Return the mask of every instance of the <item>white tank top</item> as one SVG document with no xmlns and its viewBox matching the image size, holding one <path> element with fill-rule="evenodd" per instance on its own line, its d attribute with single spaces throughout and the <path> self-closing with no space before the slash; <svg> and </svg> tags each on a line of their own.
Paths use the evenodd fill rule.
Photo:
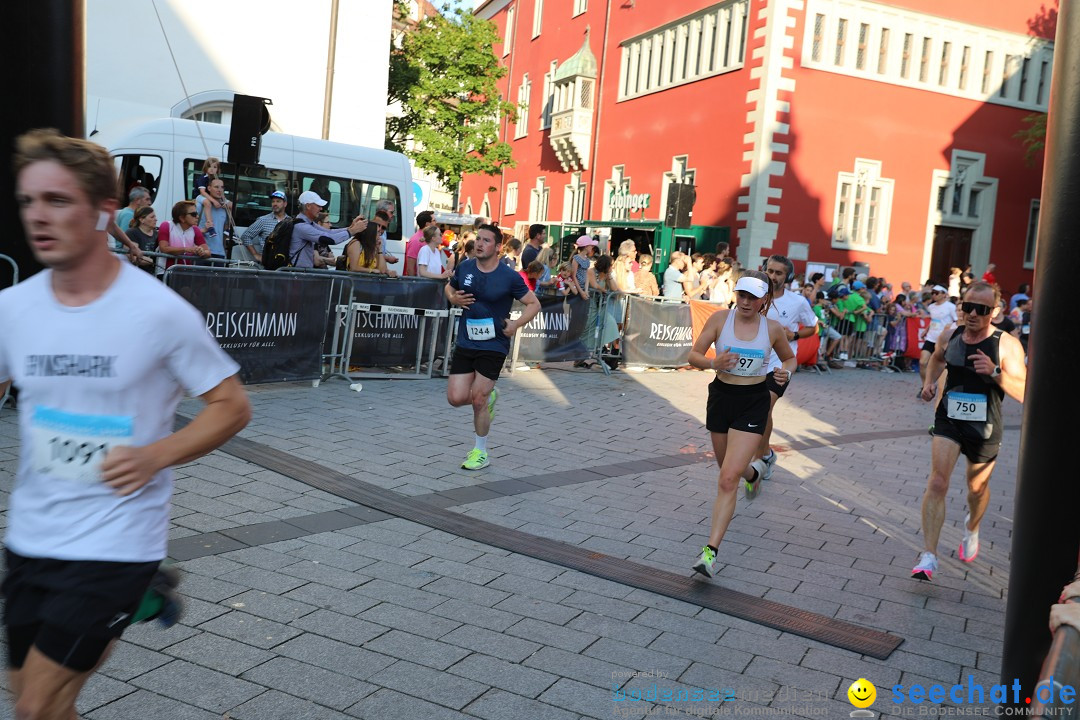
<svg viewBox="0 0 1080 720">
<path fill-rule="evenodd" d="M 728 313 L 725 323 L 715 345 L 717 354 L 726 351 L 737 353 L 739 357 L 735 366 L 731 369 L 723 372 L 739 376 L 763 376 L 767 374 L 770 359 L 773 351 L 766 318 L 761 315 L 757 334 L 752 341 L 742 341 L 735 336 L 734 321 L 736 310 L 732 309 Z"/>
</svg>

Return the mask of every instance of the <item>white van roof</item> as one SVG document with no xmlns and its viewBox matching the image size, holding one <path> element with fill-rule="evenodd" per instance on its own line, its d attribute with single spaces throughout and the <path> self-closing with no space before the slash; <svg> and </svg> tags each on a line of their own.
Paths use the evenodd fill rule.
<svg viewBox="0 0 1080 720">
<path fill-rule="evenodd" d="M 225 159 L 230 130 L 227 125 L 174 118 L 135 119 L 118 123 L 94 134 L 91 139 L 114 153 L 131 150 L 198 150 L 193 156 L 215 156 Z M 411 169 L 407 159 L 401 154 L 379 148 L 371 148 L 318 139 L 268 132 L 262 138 L 263 151 L 276 150 L 296 153 L 288 169 L 355 176 L 355 168 L 350 169 L 351 165 L 358 162 L 369 168 L 382 168 L 387 175 L 411 177 Z M 268 158 L 260 157 L 263 164 L 272 165 Z"/>
</svg>

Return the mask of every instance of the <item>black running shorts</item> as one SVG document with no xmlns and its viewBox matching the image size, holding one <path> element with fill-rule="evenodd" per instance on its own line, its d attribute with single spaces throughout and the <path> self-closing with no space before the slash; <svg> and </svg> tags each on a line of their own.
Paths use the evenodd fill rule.
<svg viewBox="0 0 1080 720">
<path fill-rule="evenodd" d="M 936 343 L 931 341 L 924 341 L 921 350 L 933 354 L 936 348 Z"/>
<path fill-rule="evenodd" d="M 999 453 L 1001 445 L 1000 433 L 995 437 L 984 439 L 964 421 L 951 419 L 943 414 L 935 416 L 933 435 L 951 440 L 960 446 L 962 454 L 973 464 L 981 464 L 995 460 Z"/>
<path fill-rule="evenodd" d="M 31 645 L 58 664 L 78 672 L 87 672 L 95 667 L 110 643 L 127 628 L 159 566 L 159 562 L 137 563 L 94 561 L 70 561 L 42 558 L 28 558 L 6 550 L 7 573 L 0 590 L 5 600 L 4 619 L 8 641 L 9 668 L 22 668 Z"/>
<path fill-rule="evenodd" d="M 788 382 L 782 385 L 777 383 L 774 377 L 774 371 L 771 371 L 767 374 L 765 383 L 768 390 L 772 393 L 776 395 L 778 399 L 782 397 L 790 384 L 790 376 Z"/>
<path fill-rule="evenodd" d="M 450 375 L 477 373 L 492 380 L 498 380 L 502 368 L 506 358 L 505 354 L 499 352 L 473 349 L 460 347 L 455 347 L 450 364 Z"/>
<path fill-rule="evenodd" d="M 716 378 L 709 386 L 707 403 L 706 428 L 711 432 L 725 434 L 731 429 L 763 435 L 768 418 L 770 407 L 770 396 L 765 382 L 748 385 L 738 385 L 725 383 Z"/>
</svg>

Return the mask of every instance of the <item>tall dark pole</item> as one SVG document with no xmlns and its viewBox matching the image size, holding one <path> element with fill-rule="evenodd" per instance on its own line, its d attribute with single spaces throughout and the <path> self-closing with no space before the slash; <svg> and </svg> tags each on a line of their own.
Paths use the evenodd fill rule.
<svg viewBox="0 0 1080 720">
<path fill-rule="evenodd" d="M 14 258 L 19 265 L 21 279 L 41 269 L 29 252 L 14 197 L 15 183 L 10 161 L 15 136 L 35 127 L 54 127 L 66 134 L 80 137 L 84 136 L 85 94 L 84 0 L 38 0 L 34 2 L 5 2 L 0 44 L 2 67 L 11 69 L 5 76 L 6 92 L 12 104 L 0 129 L 3 151 L 0 166 L 0 214 L 9 220 L 0 243 L 0 253 Z M 10 268 L 0 262 L 0 289 L 10 284 Z"/>
<path fill-rule="evenodd" d="M 1080 405 L 1080 384 L 1075 377 L 1077 340 L 1069 337 L 1075 324 L 1074 298 L 1071 290 L 1080 261 L 1080 244 L 1076 235 L 1080 203 L 1080 75 L 1080 14 L 1074 1 L 1060 3 L 1047 127 L 1044 172 L 1037 243 L 1033 323 L 1029 344 L 1028 377 L 1016 495 L 1001 680 L 1008 685 L 1018 678 L 1023 689 L 1020 705 L 1030 696 L 1051 640 L 1047 627 L 1049 609 L 1076 569 L 1080 536 L 1080 489 L 1071 450 L 1076 438 L 1075 412 Z"/>
</svg>

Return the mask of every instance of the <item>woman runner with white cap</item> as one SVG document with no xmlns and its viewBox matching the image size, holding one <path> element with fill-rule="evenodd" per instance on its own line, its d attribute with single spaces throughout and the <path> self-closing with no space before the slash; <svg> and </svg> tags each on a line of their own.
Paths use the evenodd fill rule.
<svg viewBox="0 0 1080 720">
<path fill-rule="evenodd" d="M 692 569 L 711 578 L 717 550 L 734 513 L 738 485 L 744 481 L 748 500 L 755 497 L 765 470 L 764 460 L 752 461 L 768 420 L 771 399 L 765 382 L 771 356 L 774 351 L 783 364 L 772 373 L 776 384 L 783 386 L 789 381 L 797 362 L 789 344 L 787 332 L 779 323 L 764 317 L 773 296 L 768 276 L 759 271 L 747 271 L 734 287 L 735 305 L 732 309 L 718 311 L 707 320 L 690 353 L 689 361 L 694 367 L 716 371 L 716 379 L 709 385 L 706 422 L 719 468 L 718 494 L 713 506 L 709 539 Z M 710 345 L 715 345 L 715 358 L 706 357 Z"/>
</svg>

